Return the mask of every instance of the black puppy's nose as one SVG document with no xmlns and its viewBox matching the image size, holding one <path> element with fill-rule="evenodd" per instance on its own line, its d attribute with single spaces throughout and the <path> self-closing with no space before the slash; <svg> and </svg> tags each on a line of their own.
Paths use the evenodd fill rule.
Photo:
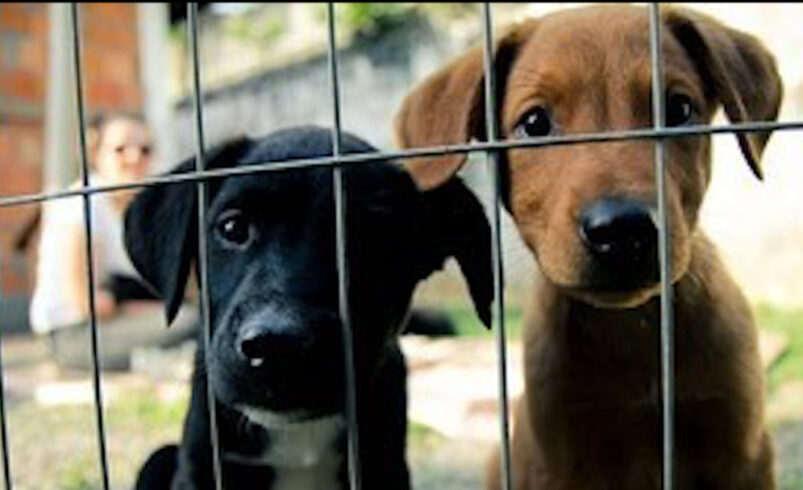
<svg viewBox="0 0 803 490">
<path fill-rule="evenodd" d="M 280 328 L 255 321 L 243 326 L 240 331 L 237 342 L 237 349 L 240 354 L 249 361 L 252 367 L 259 367 L 267 360 L 280 364 L 287 360 L 291 360 L 308 347 L 309 338 L 297 329 L 287 328 Z"/>
<path fill-rule="evenodd" d="M 624 264 L 652 259 L 657 253 L 657 229 L 649 211 L 643 204 L 632 201 L 616 199 L 603 199 L 592 204 L 583 211 L 580 223 L 580 236 L 587 249 L 599 259 L 608 262 Z"/>
</svg>

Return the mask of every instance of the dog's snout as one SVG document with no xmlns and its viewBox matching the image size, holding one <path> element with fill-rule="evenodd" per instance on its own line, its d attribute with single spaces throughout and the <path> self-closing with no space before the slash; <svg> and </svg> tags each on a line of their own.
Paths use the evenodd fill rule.
<svg viewBox="0 0 803 490">
<path fill-rule="evenodd" d="M 657 254 L 657 229 L 649 210 L 643 204 L 633 201 L 614 199 L 602 199 L 585 208 L 581 216 L 579 233 L 584 245 L 598 259 L 622 264 L 642 261 Z"/>
<path fill-rule="evenodd" d="M 240 355 L 250 362 L 251 367 L 259 367 L 267 360 L 280 363 L 282 359 L 291 359 L 308 347 L 309 339 L 298 329 L 280 325 L 269 324 L 259 321 L 252 321 L 241 328 L 237 342 L 237 349 Z"/>
</svg>

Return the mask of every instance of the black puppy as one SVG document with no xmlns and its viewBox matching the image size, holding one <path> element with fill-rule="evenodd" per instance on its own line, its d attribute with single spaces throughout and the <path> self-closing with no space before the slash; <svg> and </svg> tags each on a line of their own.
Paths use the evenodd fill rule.
<svg viewBox="0 0 803 490">
<path fill-rule="evenodd" d="M 344 407 L 345 387 L 335 248 L 335 212 L 330 168 L 318 167 L 229 177 L 209 181 L 208 236 L 211 353 L 198 349 L 190 403 L 180 447 L 168 446 L 153 454 L 140 473 L 137 489 L 210 489 L 214 487 L 207 399 L 207 382 L 216 397 L 224 488 L 231 489 L 331 490 L 348 487 Z M 351 315 L 353 326 L 362 481 L 366 490 L 410 488 L 405 456 L 406 410 L 406 368 L 396 337 L 404 325 L 415 284 L 440 268 L 448 257 L 456 258 L 466 278 L 478 315 L 488 325 L 492 300 L 489 227 L 480 204 L 459 180 L 420 194 L 405 171 L 389 162 L 344 166 Z M 170 321 L 181 303 L 189 271 L 197 256 L 197 208 L 195 183 L 178 183 L 144 189 L 126 213 L 126 245 L 135 266 L 165 300 Z M 241 139 L 209 152 L 207 168 L 245 166 L 263 162 L 331 156 L 331 135 L 327 129 L 308 127 L 281 131 L 258 140 Z M 342 134 L 342 149 L 347 153 L 376 151 L 352 135 Z M 174 173 L 192 171 L 194 160 L 184 162 Z"/>
</svg>

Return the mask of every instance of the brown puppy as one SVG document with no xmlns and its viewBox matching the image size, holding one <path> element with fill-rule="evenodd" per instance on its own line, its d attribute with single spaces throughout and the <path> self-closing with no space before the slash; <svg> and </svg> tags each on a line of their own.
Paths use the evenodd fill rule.
<svg viewBox="0 0 803 490">
<path fill-rule="evenodd" d="M 525 327 L 525 392 L 514 413 L 513 466 L 516 489 L 583 490 L 640 490 L 661 488 L 661 431 L 658 272 L 654 143 L 646 140 L 508 150 L 503 161 L 506 203 L 524 240 L 537 259 L 544 277 L 531 299 Z M 719 260 L 713 246 L 696 226 L 699 208 L 710 177 L 710 138 L 701 136 L 667 140 L 668 206 L 676 323 L 676 386 L 677 488 L 684 490 L 765 490 L 774 488 L 770 439 L 763 424 L 763 378 L 754 323 L 747 303 Z M 502 138 L 511 138 L 651 127 L 651 75 L 646 8 L 616 5 L 567 10 L 519 25 L 498 41 L 495 61 Z M 720 104 L 731 122 L 776 119 L 783 88 L 772 57 L 754 38 L 692 11 L 665 8 L 662 14 L 662 45 L 665 61 L 667 125 L 708 124 Z M 396 121 L 397 141 L 403 148 L 455 143 L 484 138 L 482 53 L 475 49 L 425 81 L 406 98 Z M 422 189 L 438 186 L 460 169 L 464 155 L 409 160 L 408 167 Z M 759 157 L 770 134 L 738 135 L 739 144 L 752 171 L 760 178 Z M 488 485 L 497 489 L 499 471 L 494 457 Z"/>
</svg>

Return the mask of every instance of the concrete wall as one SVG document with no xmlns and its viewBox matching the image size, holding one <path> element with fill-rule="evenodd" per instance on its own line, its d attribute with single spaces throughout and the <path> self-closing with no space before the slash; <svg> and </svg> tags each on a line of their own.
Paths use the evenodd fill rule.
<svg viewBox="0 0 803 490">
<path fill-rule="evenodd" d="M 372 43 L 360 43 L 339 51 L 339 67 L 341 107 L 341 118 L 344 129 L 358 134 L 375 145 L 387 148 L 390 144 L 391 119 L 406 90 L 459 48 L 450 46 L 449 40 L 437 35 L 427 22 L 415 22 Z M 332 126 L 332 102 L 327 55 L 324 50 L 305 60 L 254 75 L 238 83 L 207 92 L 204 101 L 205 130 L 210 144 L 240 133 L 259 135 L 276 129 L 299 124 L 316 124 Z M 177 104 L 177 137 L 178 153 L 185 155 L 192 152 L 194 141 L 191 100 L 185 97 Z"/>
<path fill-rule="evenodd" d="M 775 134 L 768 147 L 764 159 L 767 177 L 763 183 L 753 181 L 739 154 L 733 136 L 726 135 L 714 137 L 714 178 L 702 212 L 702 224 L 722 250 L 724 258 L 738 281 L 753 300 L 803 306 L 803 224 L 798 211 L 803 208 L 803 167 L 798 162 L 803 140 L 798 133 Z M 384 148 L 390 147 L 391 121 L 405 93 L 416 83 L 475 41 L 479 33 L 479 23 L 459 31 L 418 21 L 378 40 L 356 44 L 340 52 L 341 104 L 343 127 Z M 205 103 L 207 141 L 211 144 L 239 133 L 256 135 L 297 124 L 331 125 L 331 102 L 326 53 L 322 52 L 301 62 L 256 74 L 240 82 L 208 92 Z M 801 57 L 796 53 L 801 43 L 801 30 L 789 19 L 800 19 L 803 7 L 791 4 L 721 6 L 710 4 L 697 7 L 734 26 L 759 36 L 776 55 L 787 88 L 781 119 L 803 118 Z M 526 283 L 533 274 L 531 262 L 507 216 L 504 232 L 508 279 L 515 284 Z M 190 155 L 194 143 L 190 103 L 186 98 L 177 105 L 178 155 Z M 516 15 L 498 16 L 497 32 L 510 20 L 565 7 L 561 4 L 541 4 L 514 11 Z M 463 174 L 483 193 L 484 170 L 478 158 Z M 715 123 L 727 122 L 719 116 Z"/>
</svg>

